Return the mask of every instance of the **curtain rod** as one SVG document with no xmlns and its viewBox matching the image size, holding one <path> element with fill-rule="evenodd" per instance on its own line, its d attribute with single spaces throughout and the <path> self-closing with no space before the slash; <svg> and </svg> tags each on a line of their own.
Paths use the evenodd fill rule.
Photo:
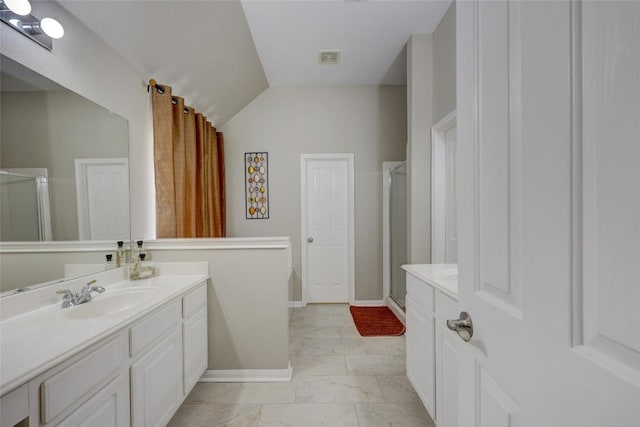
<svg viewBox="0 0 640 427">
<path fill-rule="evenodd" d="M 148 84 L 147 87 L 147 92 L 149 92 L 151 87 L 155 88 L 158 93 L 160 94 L 164 94 L 165 90 L 162 86 L 157 83 L 155 79 L 150 79 Z M 177 97 L 172 97 L 172 103 L 173 105 L 177 105 Z M 186 106 L 183 110 L 185 114 L 189 114 L 190 109 Z"/>
</svg>

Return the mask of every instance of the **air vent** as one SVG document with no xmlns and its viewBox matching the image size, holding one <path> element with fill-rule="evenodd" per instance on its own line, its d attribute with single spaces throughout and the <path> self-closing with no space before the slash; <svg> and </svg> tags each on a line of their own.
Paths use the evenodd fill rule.
<svg viewBox="0 0 640 427">
<path fill-rule="evenodd" d="M 337 64 L 340 62 L 341 51 L 337 50 L 319 50 L 319 63 L 328 65 Z"/>
</svg>

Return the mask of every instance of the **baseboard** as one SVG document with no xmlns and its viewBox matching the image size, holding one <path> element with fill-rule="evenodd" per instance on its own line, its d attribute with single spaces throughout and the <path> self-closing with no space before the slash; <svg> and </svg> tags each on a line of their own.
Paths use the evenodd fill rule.
<svg viewBox="0 0 640 427">
<path fill-rule="evenodd" d="M 288 369 L 252 369 L 230 370 L 207 370 L 200 379 L 199 382 L 231 383 L 242 382 L 252 383 L 257 382 L 290 382 L 293 374 L 293 369 L 290 362 Z"/>
<path fill-rule="evenodd" d="M 305 305 L 301 302 L 303 301 L 289 301 L 289 308 L 298 308 L 305 307 Z"/>
<path fill-rule="evenodd" d="M 356 306 L 373 306 L 377 307 L 382 306 L 386 306 L 386 304 L 384 300 L 356 300 L 353 305 Z"/>
</svg>

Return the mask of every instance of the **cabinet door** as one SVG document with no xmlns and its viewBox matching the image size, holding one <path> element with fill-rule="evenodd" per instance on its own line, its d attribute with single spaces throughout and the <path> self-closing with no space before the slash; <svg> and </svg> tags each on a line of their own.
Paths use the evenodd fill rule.
<svg viewBox="0 0 640 427">
<path fill-rule="evenodd" d="M 207 338 L 207 312 L 205 307 L 184 321 L 183 328 L 184 358 L 184 395 L 188 394 L 206 369 L 208 360 L 208 354 L 207 349 L 208 345 Z"/>
<path fill-rule="evenodd" d="M 182 401 L 183 395 L 181 329 L 175 328 L 167 337 L 131 366 L 132 398 L 132 419 L 134 427 L 154 427 L 166 425 Z"/>
<path fill-rule="evenodd" d="M 406 303 L 406 362 L 407 376 L 431 416 L 435 418 L 434 406 L 435 400 L 434 331 L 434 314 L 421 307 L 408 293 Z"/>
<path fill-rule="evenodd" d="M 127 427 L 130 425 L 129 404 L 129 382 L 126 374 L 122 373 L 98 392 L 86 402 L 74 411 L 56 426 L 60 427 Z"/>
<path fill-rule="evenodd" d="M 436 422 L 439 427 L 458 427 L 458 421 L 457 412 L 458 408 L 458 398 L 457 394 L 458 390 L 458 346 L 460 341 L 455 332 L 448 330 L 443 319 L 436 318 L 436 345 L 435 349 L 436 355 Z"/>
</svg>

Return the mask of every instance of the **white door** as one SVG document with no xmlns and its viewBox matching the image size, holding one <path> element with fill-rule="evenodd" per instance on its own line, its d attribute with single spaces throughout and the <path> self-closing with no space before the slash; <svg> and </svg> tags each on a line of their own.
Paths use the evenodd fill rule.
<svg viewBox="0 0 640 427">
<path fill-rule="evenodd" d="M 432 131 L 432 252 L 432 260 L 433 264 L 442 263 L 457 263 L 457 253 L 457 200 L 456 183 L 457 177 L 456 166 L 457 116 L 455 110 L 433 126 Z"/>
<path fill-rule="evenodd" d="M 79 236 L 80 240 L 127 240 L 129 235 L 129 196 L 128 159 L 123 158 L 115 159 L 75 159 L 75 165 Z"/>
<path fill-rule="evenodd" d="M 353 302 L 354 259 L 353 218 L 353 154 L 313 154 L 301 156 L 302 226 L 301 230 L 303 271 L 303 303 L 312 302 L 335 302 L 340 303 Z"/>
<path fill-rule="evenodd" d="M 640 119 L 640 2 L 457 2 L 459 257 L 459 306 L 470 314 L 474 329 L 473 339 L 460 345 L 459 398 L 459 426 L 582 427 L 590 426 L 627 427 L 640 425 L 640 284 L 637 267 L 640 256 Z"/>
</svg>

